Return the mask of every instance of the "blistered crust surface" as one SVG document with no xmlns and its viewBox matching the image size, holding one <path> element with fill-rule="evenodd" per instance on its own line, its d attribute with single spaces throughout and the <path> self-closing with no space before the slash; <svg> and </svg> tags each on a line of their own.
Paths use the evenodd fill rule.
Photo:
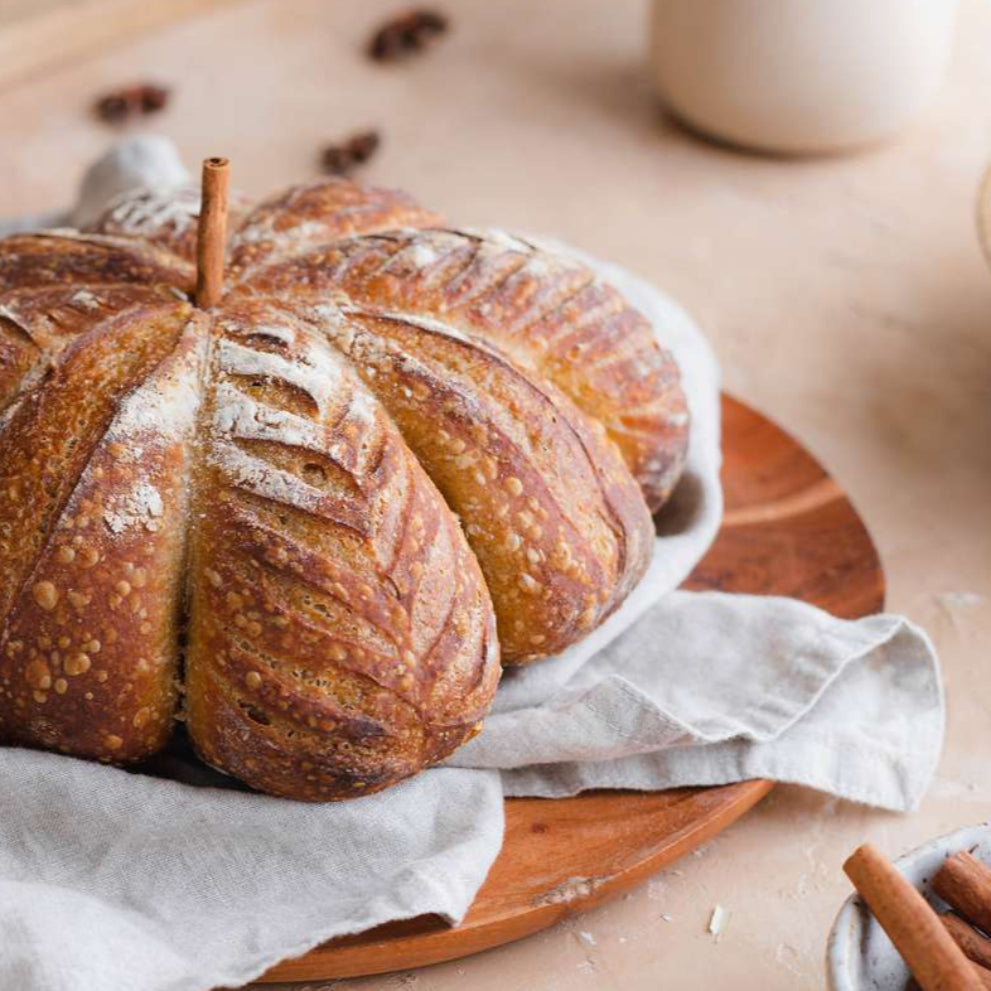
<svg viewBox="0 0 991 991">
<path fill-rule="evenodd" d="M 649 322 L 616 291 L 582 265 L 554 255 L 502 233 L 435 229 L 382 232 L 374 236 L 351 237 L 273 265 L 255 279 L 268 285 L 343 293 L 350 302 L 412 317 L 428 317 L 454 332 L 496 345 L 520 367 L 557 386 L 587 415 L 602 425 L 620 450 L 652 510 L 659 509 L 669 496 L 684 466 L 689 419 L 676 364 L 658 345 Z"/>
<path fill-rule="evenodd" d="M 490 703 L 498 675 L 498 655 L 491 605 L 479 568 L 438 493 L 378 402 L 327 339 L 276 303 L 255 299 L 230 306 L 217 319 L 201 440 L 203 448 L 191 551 L 191 624 L 186 676 L 189 730 L 206 760 L 269 792 L 317 800 L 378 789 L 442 758 L 475 732 Z"/>
<path fill-rule="evenodd" d="M 257 207 L 234 209 L 226 299 L 209 313 L 190 305 L 196 208 L 191 196 L 140 192 L 116 202 L 91 233 L 49 232 L 0 241 L 0 566 L 9 578 L 0 589 L 0 740 L 117 762 L 141 759 L 163 746 L 178 714 L 204 760 L 269 793 L 319 802 L 375 791 L 442 759 L 478 730 L 495 692 L 501 660 L 526 663 L 557 652 L 588 633 L 616 608 L 646 569 L 652 544 L 651 504 L 663 499 L 677 474 L 687 421 L 674 367 L 619 296 L 582 269 L 515 240 L 454 230 L 402 194 L 331 180 L 296 188 Z"/>
</svg>

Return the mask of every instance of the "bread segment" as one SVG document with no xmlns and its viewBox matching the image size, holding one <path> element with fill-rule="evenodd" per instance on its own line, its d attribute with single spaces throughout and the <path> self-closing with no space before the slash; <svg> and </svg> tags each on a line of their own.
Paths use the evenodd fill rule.
<svg viewBox="0 0 991 991">
<path fill-rule="evenodd" d="M 504 663 L 525 663 L 562 650 L 601 623 L 642 575 L 650 553 L 653 526 L 642 498 L 614 448 L 556 388 L 532 379 L 501 355 L 433 322 L 348 308 L 343 316 L 335 307 L 315 303 L 309 315 L 339 350 L 346 354 L 387 409 L 409 445 L 457 515 L 483 571 L 495 605 Z"/>
<path fill-rule="evenodd" d="M 195 746 L 208 762 L 268 792 L 311 800 L 339 798 L 380 789 L 447 755 L 475 731 L 491 700 L 500 670 L 492 609 L 481 572 L 440 497 L 373 396 L 323 337 L 280 305 L 254 300 L 228 306 L 216 319 L 191 548 L 191 611 L 186 671 L 186 719 Z"/>
<path fill-rule="evenodd" d="M 406 194 L 395 190 L 361 186 L 342 178 L 323 178 L 308 184 L 296 186 L 258 205 L 244 217 L 232 235 L 231 256 L 232 271 L 238 281 L 247 281 L 259 266 L 355 235 L 366 235 L 385 230 L 422 227 L 441 223 L 438 215 L 422 207 Z"/>
<path fill-rule="evenodd" d="M 13 235 L 0 241 L 0 290 L 74 286 L 75 290 L 122 283 L 173 286 L 184 292 L 193 290 L 194 272 L 191 265 L 173 254 L 142 240 L 82 233 L 66 230 Z"/>
<path fill-rule="evenodd" d="M 99 325 L 68 347 L 42 382 L 20 398 L 0 433 L 0 516 L 7 524 L 0 539 L 0 566 L 7 580 L 0 586 L 0 738 L 105 760 L 128 761 L 156 752 L 171 733 L 176 687 L 187 504 L 188 455 L 193 437 L 204 329 L 187 306 L 174 303 L 169 307 L 131 309 Z"/>
</svg>

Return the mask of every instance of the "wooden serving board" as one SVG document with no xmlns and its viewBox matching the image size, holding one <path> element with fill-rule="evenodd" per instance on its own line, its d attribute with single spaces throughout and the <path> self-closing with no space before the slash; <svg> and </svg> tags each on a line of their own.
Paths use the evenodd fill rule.
<svg viewBox="0 0 991 991">
<path fill-rule="evenodd" d="M 332 940 L 299 958 L 278 964 L 260 979 L 264 982 L 318 980 L 383 973 L 462 957 L 515 940 L 620 894 L 703 843 L 735 821 L 771 790 L 772 782 L 756 780 L 723 787 L 680 789 L 657 793 L 593 792 L 566 799 L 507 799 L 505 844 L 463 925 L 453 929 L 433 915 L 387 924 L 362 934 Z M 842 490 L 794 439 L 755 411 L 726 396 L 723 405 L 725 515 L 717 540 L 684 587 L 792 596 L 815 604 L 843 617 L 854 618 L 880 610 L 884 600 L 884 579 L 879 557 L 866 528 Z"/>
</svg>

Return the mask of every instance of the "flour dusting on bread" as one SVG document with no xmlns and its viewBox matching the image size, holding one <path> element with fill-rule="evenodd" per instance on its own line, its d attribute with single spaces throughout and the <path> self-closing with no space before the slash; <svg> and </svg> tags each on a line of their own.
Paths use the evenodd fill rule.
<svg viewBox="0 0 991 991">
<path fill-rule="evenodd" d="M 107 432 L 107 439 L 118 443 L 121 457 L 139 460 L 143 446 L 150 444 L 165 445 L 179 440 L 192 438 L 199 401 L 199 381 L 206 341 L 202 336 L 198 342 L 176 358 L 174 364 L 162 374 L 154 376 L 129 394 L 119 405 L 118 411 Z M 195 325 L 189 324 L 185 333 L 189 336 L 198 334 Z"/>
<path fill-rule="evenodd" d="M 130 491 L 111 498 L 103 513 L 103 518 L 107 526 L 113 533 L 118 534 L 131 527 L 139 525 L 147 526 L 149 522 L 162 517 L 164 510 L 162 498 L 157 488 L 145 479 L 139 479 Z"/>
</svg>

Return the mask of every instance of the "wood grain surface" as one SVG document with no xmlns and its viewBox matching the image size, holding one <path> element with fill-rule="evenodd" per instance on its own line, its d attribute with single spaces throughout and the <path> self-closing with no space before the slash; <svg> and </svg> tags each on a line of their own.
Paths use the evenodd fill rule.
<svg viewBox="0 0 991 991">
<path fill-rule="evenodd" d="M 336 939 L 271 969 L 260 983 L 341 978 L 405 969 L 466 956 L 526 936 L 626 891 L 728 827 L 772 789 L 770 781 L 751 781 L 725 787 L 672 790 L 660 793 L 592 792 L 564 800 L 512 799 L 506 802 L 506 834 L 503 848 L 462 926 L 453 929 L 433 915 L 384 925 L 363 934 Z M 725 516 L 717 540 L 684 587 L 794 596 L 851 619 L 880 610 L 884 601 L 884 578 L 877 552 L 861 519 L 841 488 L 795 440 L 760 414 L 728 396 L 723 399 Z"/>
</svg>

